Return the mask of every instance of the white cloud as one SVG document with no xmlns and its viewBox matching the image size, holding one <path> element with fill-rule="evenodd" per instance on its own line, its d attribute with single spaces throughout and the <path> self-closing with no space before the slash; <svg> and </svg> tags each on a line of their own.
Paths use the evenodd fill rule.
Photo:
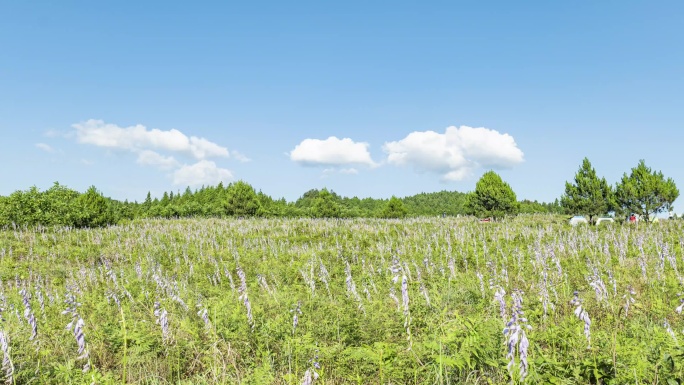
<svg viewBox="0 0 684 385">
<path fill-rule="evenodd" d="M 79 143 L 92 145 L 104 148 L 127 151 L 137 155 L 136 162 L 141 165 L 152 166 L 162 170 L 168 170 L 173 171 L 169 174 L 174 184 L 190 186 L 207 185 L 213 185 L 223 181 L 232 180 L 233 176 L 232 171 L 220 167 L 214 162 L 207 159 L 217 157 L 229 157 L 230 153 L 227 148 L 206 139 L 194 136 L 189 136 L 178 130 L 174 129 L 169 130 L 149 129 L 142 125 L 123 127 L 113 124 L 108 124 L 100 120 L 90 120 L 72 125 L 76 139 Z M 176 159 L 175 155 L 186 155 L 195 159 L 197 163 L 189 164 L 183 164 Z M 247 157 L 236 151 L 233 155 L 236 160 L 243 162 L 250 161 Z"/>
<path fill-rule="evenodd" d="M 148 165 L 152 166 L 157 167 L 163 170 L 168 170 L 176 168 L 180 165 L 176 159 L 171 156 L 164 156 L 160 154 L 150 150 L 143 150 L 138 153 L 137 163 L 143 165 Z"/>
<path fill-rule="evenodd" d="M 43 143 L 37 143 L 36 142 L 35 147 L 41 150 L 46 152 L 51 153 L 55 151 L 50 145 Z"/>
<path fill-rule="evenodd" d="M 321 178 L 326 178 L 334 174 L 339 174 L 354 175 L 358 174 L 358 170 L 354 168 L 327 168 L 322 171 Z"/>
<path fill-rule="evenodd" d="M 334 168 L 326 168 L 325 170 L 324 168 L 321 174 L 321 178 L 326 178 L 336 173 L 336 169 Z"/>
<path fill-rule="evenodd" d="M 227 149 L 217 144 L 205 139 L 192 136 L 190 139 L 190 152 L 198 159 L 204 159 L 210 157 L 228 157 L 229 153 Z"/>
<path fill-rule="evenodd" d="M 229 157 L 228 149 L 206 139 L 193 136 L 189 137 L 180 131 L 173 129 L 166 131 L 155 129 L 148 130 L 145 126 L 141 125 L 126 127 L 105 123 L 101 120 L 92 119 L 85 122 L 74 124 L 77 139 L 79 143 L 95 145 L 101 147 L 125 150 L 136 152 L 153 149 L 188 154 L 199 160 L 214 157 Z"/>
<path fill-rule="evenodd" d="M 353 175 L 358 174 L 358 170 L 354 168 L 344 168 L 339 170 L 339 172 L 342 174 L 346 174 Z"/>
<path fill-rule="evenodd" d="M 211 185 L 215 185 L 221 182 L 227 182 L 233 179 L 232 171 L 218 167 L 215 162 L 206 160 L 201 160 L 193 165 L 184 165 L 173 173 L 173 183 L 176 185 L 190 186 Z"/>
<path fill-rule="evenodd" d="M 305 139 L 292 150 L 289 154 L 291 160 L 300 164 L 315 166 L 319 165 L 326 166 L 339 166 L 353 164 L 372 166 L 377 165 L 373 161 L 368 150 L 369 144 L 364 142 L 355 142 L 349 138 L 339 139 L 336 137 L 332 136 L 325 140 L 313 139 Z"/>
<path fill-rule="evenodd" d="M 252 160 L 240 152 L 232 150 L 234 151 L 231 151 L 231 156 L 235 159 L 242 163 L 250 162 Z"/>
<path fill-rule="evenodd" d="M 412 132 L 402 140 L 384 143 L 383 149 L 387 154 L 387 163 L 395 165 L 409 165 L 420 171 L 434 172 L 442 175 L 442 179 L 452 181 L 461 180 L 470 175 L 473 170 L 481 167 L 497 169 L 506 169 L 523 162 L 523 153 L 518 147 L 513 137 L 508 134 L 502 134 L 497 131 L 481 127 L 475 128 L 464 126 L 458 127 L 450 126 L 442 134 L 432 131 Z"/>
</svg>

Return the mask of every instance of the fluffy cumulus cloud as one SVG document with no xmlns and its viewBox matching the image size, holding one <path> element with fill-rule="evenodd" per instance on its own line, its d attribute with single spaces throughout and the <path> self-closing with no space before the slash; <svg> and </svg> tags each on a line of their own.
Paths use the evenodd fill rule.
<svg viewBox="0 0 684 385">
<path fill-rule="evenodd" d="M 240 162 L 244 163 L 249 162 L 252 160 L 240 152 L 232 150 L 234 151 L 231 151 L 231 155 L 232 157 Z"/>
<path fill-rule="evenodd" d="M 77 142 L 101 147 L 139 152 L 146 149 L 159 150 L 188 154 L 199 160 L 214 157 L 229 157 L 228 149 L 206 139 L 193 136 L 189 137 L 180 131 L 175 129 L 165 131 L 157 129 L 148 129 L 142 125 L 123 127 L 113 124 L 108 124 L 100 120 L 93 119 L 72 125 L 76 131 Z"/>
<path fill-rule="evenodd" d="M 492 129 L 463 126 L 459 127 L 451 126 L 442 133 L 431 131 L 413 132 L 401 140 L 385 143 L 383 149 L 387 154 L 387 163 L 399 166 L 411 166 L 420 171 L 434 172 L 442 175 L 442 179 L 449 181 L 462 180 L 471 174 L 474 169 L 481 168 L 506 169 L 523 162 L 523 153 L 518 147 L 513 137 L 508 134 L 504 134 Z"/>
<path fill-rule="evenodd" d="M 289 154 L 291 160 L 302 165 L 313 166 L 334 166 L 357 165 L 376 166 L 368 150 L 369 144 L 364 142 L 355 142 L 349 138 L 338 139 L 337 137 L 332 136 L 324 140 L 314 139 L 305 139 L 294 148 Z"/>
<path fill-rule="evenodd" d="M 175 158 L 171 156 L 164 156 L 154 151 L 148 150 L 143 150 L 138 153 L 137 163 L 144 165 L 154 166 L 163 170 L 168 170 L 173 169 L 181 165 L 179 163 Z"/>
<path fill-rule="evenodd" d="M 211 185 L 215 185 L 221 182 L 227 182 L 233 179 L 232 171 L 217 166 L 215 162 L 206 160 L 202 160 L 191 165 L 184 165 L 178 169 L 173 174 L 173 183 L 177 185 L 190 186 Z"/>
<path fill-rule="evenodd" d="M 339 170 L 340 173 L 343 174 L 353 175 L 358 174 L 358 170 L 354 168 L 344 168 Z"/>
<path fill-rule="evenodd" d="M 98 120 L 90 120 L 74 124 L 72 134 L 79 143 L 110 149 L 130 152 L 137 155 L 136 162 L 141 165 L 154 167 L 169 172 L 174 184 L 194 186 L 205 185 L 211 185 L 232 180 L 233 176 L 230 170 L 220 167 L 209 158 L 225 158 L 231 156 L 238 161 L 243 162 L 251 161 L 248 157 L 236 151 L 230 153 L 227 148 L 204 138 L 193 136 L 189 136 L 176 129 L 167 130 L 149 129 L 142 125 L 123 127 Z M 176 157 L 184 157 L 193 160 L 190 164 L 179 161 Z M 45 150 L 42 145 L 38 147 Z"/>
</svg>

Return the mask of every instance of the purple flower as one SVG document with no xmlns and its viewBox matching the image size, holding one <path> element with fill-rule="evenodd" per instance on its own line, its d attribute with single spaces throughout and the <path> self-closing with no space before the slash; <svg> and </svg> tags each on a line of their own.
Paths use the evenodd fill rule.
<svg viewBox="0 0 684 385">
<path fill-rule="evenodd" d="M 25 310 L 24 311 L 24 317 L 32 328 L 32 334 L 29 340 L 35 339 L 37 335 L 37 323 L 36 319 L 34 315 L 30 304 L 28 295 L 25 289 L 19 291 L 22 296 L 22 301 L 24 305 Z"/>
<path fill-rule="evenodd" d="M 529 341 L 526 335 L 526 329 L 532 329 L 527 323 L 527 319 L 523 316 L 522 305 L 523 300 L 522 296 L 522 292 L 516 289 L 511 295 L 512 299 L 512 304 L 511 309 L 512 313 L 512 317 L 503 329 L 503 333 L 506 338 L 507 352 L 506 358 L 509 359 L 508 369 L 512 376 L 515 360 L 515 354 L 517 349 L 519 360 L 519 371 L 522 381 L 527 376 L 529 365 L 527 359 L 527 351 L 529 347 Z"/>
<path fill-rule="evenodd" d="M 590 347 L 591 340 L 591 336 L 590 329 L 591 321 L 587 312 L 582 306 L 581 299 L 579 298 L 579 294 L 576 290 L 573 295 L 573 299 L 571 300 L 570 304 L 575 306 L 574 314 L 582 321 L 584 322 L 584 333 Z"/>
<path fill-rule="evenodd" d="M 0 350 L 3 352 L 2 369 L 5 373 L 5 380 L 6 384 L 13 384 L 14 382 L 13 376 L 14 372 L 14 369 L 10 354 L 9 339 L 5 332 L 0 330 Z"/>
<path fill-rule="evenodd" d="M 156 324 L 160 325 L 162 332 L 162 341 L 167 342 L 169 338 L 170 330 L 169 332 L 168 314 L 166 310 L 161 308 L 159 302 L 155 302 L 154 307 L 154 315 L 157 317 Z"/>
</svg>

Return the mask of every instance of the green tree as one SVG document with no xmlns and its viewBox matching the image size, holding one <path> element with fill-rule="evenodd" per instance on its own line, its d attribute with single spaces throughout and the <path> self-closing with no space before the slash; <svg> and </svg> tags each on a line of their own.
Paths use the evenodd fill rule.
<svg viewBox="0 0 684 385">
<path fill-rule="evenodd" d="M 565 192 L 561 199 L 561 205 L 567 214 L 581 214 L 589 216 L 590 223 L 594 221 L 595 217 L 606 213 L 612 209 L 614 205 L 613 200 L 614 195 L 611 188 L 604 178 L 599 179 L 588 158 L 584 158 L 582 164 L 579 169 L 574 178 L 574 185 L 566 181 L 565 188 Z"/>
<path fill-rule="evenodd" d="M 441 192 L 422 193 L 404 198 L 403 201 L 406 206 L 408 213 L 412 215 L 431 216 L 447 214 L 448 215 L 456 215 L 465 213 L 464 205 L 466 198 L 466 194 L 454 191 L 439 191 Z"/>
<path fill-rule="evenodd" d="M 144 201 L 141 205 L 140 210 L 140 215 L 144 217 L 149 215 L 152 207 L 152 201 L 151 194 L 148 190 L 148 192 Z"/>
<path fill-rule="evenodd" d="M 672 178 L 665 179 L 661 171 L 656 172 L 647 167 L 644 160 L 640 160 L 636 167 L 631 169 L 630 175 L 624 174 L 621 180 L 616 187 L 616 201 L 620 209 L 627 213 L 636 213 L 646 220 L 650 220 L 650 215 L 672 209 L 672 204 L 679 194 L 679 192 Z"/>
<path fill-rule="evenodd" d="M 170 203 L 169 193 L 168 192 L 164 192 L 162 199 L 160 201 L 160 205 L 163 207 L 165 207 L 169 205 Z"/>
<path fill-rule="evenodd" d="M 226 189 L 226 198 L 225 205 L 227 214 L 235 216 L 252 216 L 256 215 L 260 207 L 260 203 L 256 193 L 252 186 L 243 181 L 239 181 L 230 184 Z"/>
<path fill-rule="evenodd" d="M 44 225 L 74 226 L 78 219 L 78 208 L 76 203 L 80 194 L 76 191 L 59 184 L 58 182 L 54 182 L 53 186 L 49 189 L 42 193 L 44 205 Z"/>
<path fill-rule="evenodd" d="M 33 186 L 25 191 L 15 191 L 6 199 L 7 221 L 10 223 L 14 223 L 18 225 L 31 225 L 43 224 L 46 222 L 45 217 L 45 204 L 43 201 L 44 196 L 36 186 Z"/>
<path fill-rule="evenodd" d="M 547 208 L 542 204 L 536 201 L 523 200 L 519 202 L 520 204 L 520 208 L 519 212 L 527 214 L 546 213 L 548 212 Z"/>
<path fill-rule="evenodd" d="M 118 221 L 118 217 L 107 199 L 92 185 L 88 190 L 77 198 L 75 203 L 79 211 L 76 223 L 77 227 L 98 227 L 105 226 L 109 224 L 114 224 Z"/>
<path fill-rule="evenodd" d="M 228 212 L 226 191 L 221 182 L 217 187 L 202 187 L 198 195 L 198 201 L 201 205 L 202 215 L 206 216 L 217 217 L 225 216 Z"/>
<path fill-rule="evenodd" d="M 325 188 L 319 192 L 317 197 L 315 198 L 312 210 L 312 216 L 319 218 L 339 218 L 341 215 L 341 208 L 336 200 L 334 195 Z"/>
<path fill-rule="evenodd" d="M 319 195 L 320 191 L 317 189 L 311 189 L 306 191 L 303 195 L 294 202 L 294 204 L 297 208 L 304 209 L 312 209 L 315 203 L 315 202 Z"/>
<path fill-rule="evenodd" d="M 192 199 L 193 195 L 193 193 L 189 186 L 187 186 L 182 196 L 182 201 L 185 202 L 186 202 Z"/>
<path fill-rule="evenodd" d="M 381 213 L 381 217 L 386 218 L 402 218 L 406 216 L 407 210 L 404 205 L 403 201 L 395 196 L 392 196 L 385 206 Z"/>
<path fill-rule="evenodd" d="M 260 191 L 256 193 L 259 204 L 259 208 L 257 211 L 256 215 L 262 217 L 275 217 L 282 216 L 282 206 L 276 203 L 274 199 Z"/>
<path fill-rule="evenodd" d="M 466 198 L 465 207 L 467 213 L 481 217 L 486 217 L 501 218 L 507 215 L 514 215 L 518 213 L 519 209 L 519 204 L 517 200 L 516 195 L 508 183 L 504 182 L 498 174 L 493 171 L 487 171 L 480 179 L 477 183 L 474 191 L 469 193 Z"/>
<path fill-rule="evenodd" d="M 11 211 L 9 199 L 8 197 L 0 196 L 0 227 L 10 225 L 11 223 L 10 218 L 11 214 L 10 213 Z"/>
</svg>

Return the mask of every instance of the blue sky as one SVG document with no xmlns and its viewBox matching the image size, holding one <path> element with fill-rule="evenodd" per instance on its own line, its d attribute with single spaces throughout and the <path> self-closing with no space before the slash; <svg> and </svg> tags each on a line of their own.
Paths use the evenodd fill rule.
<svg viewBox="0 0 684 385">
<path fill-rule="evenodd" d="M 494 168 L 513 187 L 518 197 L 549 202 L 560 196 L 586 155 L 611 184 L 642 160 L 684 187 L 682 118 L 684 114 L 684 3 L 635 1 L 523 2 L 498 1 L 480 2 L 283 2 L 29 2 L 11 1 L 0 4 L 0 161 L 0 195 L 34 185 L 47 189 L 55 180 L 81 191 L 92 185 L 118 199 L 143 200 L 146 193 L 185 189 L 185 185 L 242 179 L 270 195 L 294 200 L 310 188 L 328 187 L 345 196 L 388 197 L 443 190 L 471 191 L 481 173 Z"/>
</svg>

